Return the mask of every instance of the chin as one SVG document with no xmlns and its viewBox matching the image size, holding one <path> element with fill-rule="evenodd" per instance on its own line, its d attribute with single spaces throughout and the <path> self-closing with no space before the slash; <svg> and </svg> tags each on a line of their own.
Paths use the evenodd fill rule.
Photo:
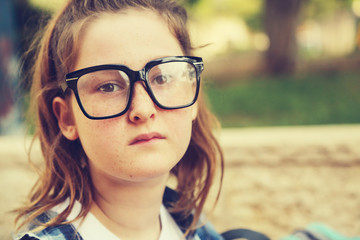
<svg viewBox="0 0 360 240">
<path fill-rule="evenodd" d="M 160 179 L 168 178 L 169 174 L 170 174 L 171 168 L 167 168 L 161 169 L 158 168 L 151 171 L 148 169 L 139 170 L 132 173 L 128 174 L 129 180 L 130 181 L 140 182 L 149 181 Z"/>
</svg>

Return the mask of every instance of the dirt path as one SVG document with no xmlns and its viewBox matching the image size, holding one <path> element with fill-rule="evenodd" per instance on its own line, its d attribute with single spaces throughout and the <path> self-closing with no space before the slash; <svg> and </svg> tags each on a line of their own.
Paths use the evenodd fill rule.
<svg viewBox="0 0 360 240">
<path fill-rule="evenodd" d="M 229 129 L 222 132 L 221 142 L 224 148 L 226 163 L 226 167 L 222 194 L 218 205 L 210 219 L 220 231 L 238 227 L 250 228 L 266 233 L 273 239 L 278 239 L 291 233 L 296 229 L 303 228 L 314 222 L 324 223 L 341 233 L 348 236 L 360 236 L 360 126 L 325 126 L 320 127 L 265 128 L 243 129 Z"/>
<path fill-rule="evenodd" d="M 219 231 L 224 231 L 236 227 L 249 228 L 264 232 L 274 239 L 278 239 L 289 234 L 295 229 L 304 227 L 313 222 L 320 222 L 325 223 L 344 235 L 360 237 L 360 125 L 348 126 L 303 127 L 279 128 L 229 129 L 223 130 L 219 137 L 225 153 L 226 166 L 223 189 L 219 202 L 210 219 Z M 27 166 L 23 137 L 0 137 L 0 239 L 8 239 L 13 217 L 5 212 L 19 204 L 25 197 L 35 179 L 35 175 Z M 39 149 L 36 145 L 33 155 L 34 159 L 39 159 Z M 213 208 L 209 203 L 207 210 Z"/>
</svg>

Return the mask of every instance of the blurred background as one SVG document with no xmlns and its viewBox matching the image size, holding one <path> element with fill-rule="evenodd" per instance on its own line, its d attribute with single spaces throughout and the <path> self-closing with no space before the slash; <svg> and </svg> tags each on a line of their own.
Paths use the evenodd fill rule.
<svg viewBox="0 0 360 240">
<path fill-rule="evenodd" d="M 223 191 L 217 207 L 210 219 L 220 231 L 236 227 L 251 228 L 265 233 L 274 239 L 278 239 L 313 222 L 321 222 L 347 236 L 360 236 L 360 106 L 360 0 L 183 0 L 189 14 L 190 27 L 196 55 L 202 56 L 205 62 L 204 87 L 211 107 L 218 117 L 223 127 L 221 142 L 225 153 L 226 169 Z M 0 212 L 7 210 L 22 198 L 34 178 L 27 168 L 23 140 L 13 136 L 24 136 L 26 125 L 24 114 L 28 104 L 29 81 L 24 80 L 32 63 L 30 58 L 22 59 L 37 31 L 42 29 L 51 15 L 64 4 L 64 0 L 0 0 L 0 187 L 4 193 L 0 201 Z M 0 215 L 0 233 L 9 226 L 9 219 Z M 17 194 L 5 194 L 18 188 Z M 35 155 L 41 156 L 36 147 Z M 0 238 L 7 236 L 4 232 Z M 212 210 L 212 205 L 206 208 Z"/>
<path fill-rule="evenodd" d="M 360 58 L 359 50 L 360 44 L 359 24 L 360 10 L 360 0 L 292 0 L 288 1 L 274 0 L 185 0 L 184 4 L 189 12 L 190 24 L 194 45 L 197 49 L 195 54 L 203 57 L 205 61 L 205 85 L 213 111 L 218 115 L 224 127 L 272 126 L 289 125 L 340 124 L 360 122 L 360 111 L 357 111 L 360 101 L 360 86 L 358 78 Z M 19 60 L 27 49 L 36 31 L 42 28 L 51 14 L 62 5 L 63 0 L 2 0 L 0 8 L 1 17 L 0 28 L 0 82 L 1 86 L 0 103 L 0 133 L 13 132 L 21 122 L 21 112 L 26 100 L 21 97 L 28 92 L 29 84 L 19 81 Z M 24 73 L 32 63 L 24 61 Z"/>
</svg>

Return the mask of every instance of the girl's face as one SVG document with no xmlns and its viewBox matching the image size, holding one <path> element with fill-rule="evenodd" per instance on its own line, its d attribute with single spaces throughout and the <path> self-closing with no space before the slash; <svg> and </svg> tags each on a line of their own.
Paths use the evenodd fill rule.
<svg viewBox="0 0 360 240">
<path fill-rule="evenodd" d="M 192 122 L 195 118 L 197 113 L 197 105 L 182 109 L 172 110 L 159 109 L 152 101 L 141 82 L 136 82 L 133 97 L 130 108 L 123 116 L 104 120 L 92 120 L 85 117 L 81 111 L 73 94 L 72 94 L 68 103 L 57 97 L 53 103 L 54 111 L 58 118 L 60 127 L 64 135 L 71 140 L 79 138 L 88 158 L 91 173 L 93 178 L 107 178 L 113 181 L 132 181 L 136 182 L 158 178 L 166 177 L 171 169 L 178 163 L 187 149 L 191 136 Z M 160 57 L 184 55 L 177 40 L 170 32 L 167 24 L 161 17 L 150 11 L 140 10 L 128 10 L 118 14 L 104 14 L 89 24 L 81 35 L 76 62 L 72 70 L 76 70 L 96 65 L 107 64 L 123 64 L 134 70 L 142 69 L 147 62 Z"/>
</svg>

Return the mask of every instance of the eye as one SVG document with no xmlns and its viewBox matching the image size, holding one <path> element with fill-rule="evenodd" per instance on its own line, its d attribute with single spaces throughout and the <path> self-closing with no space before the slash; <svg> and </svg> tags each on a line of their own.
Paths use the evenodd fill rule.
<svg viewBox="0 0 360 240">
<path fill-rule="evenodd" d="M 168 74 L 168 75 L 161 74 L 157 76 L 152 79 L 152 83 L 154 84 L 161 85 L 166 84 L 172 81 L 173 77 L 173 76 Z"/>
<path fill-rule="evenodd" d="M 113 92 L 121 90 L 121 87 L 119 85 L 111 83 L 107 83 L 102 85 L 97 89 L 100 91 L 108 93 L 109 92 Z"/>
</svg>

